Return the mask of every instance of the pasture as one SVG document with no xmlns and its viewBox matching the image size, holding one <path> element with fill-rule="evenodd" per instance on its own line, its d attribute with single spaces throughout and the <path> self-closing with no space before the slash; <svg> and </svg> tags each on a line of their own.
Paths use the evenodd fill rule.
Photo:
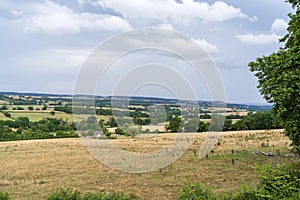
<svg viewBox="0 0 300 200">
<path fill-rule="evenodd" d="M 28 117 L 30 121 L 38 121 L 44 118 L 61 118 L 65 120 L 72 121 L 73 121 L 73 117 L 71 114 L 67 114 L 62 112 L 55 112 L 55 115 L 51 115 L 49 111 L 29 111 L 23 110 L 25 111 L 10 111 L 8 112 L 12 115 L 10 116 L 15 119 L 19 117 Z M 4 118 L 3 120 L 5 120 Z"/>
<path fill-rule="evenodd" d="M 141 199 L 174 199 L 186 180 L 201 182 L 206 186 L 210 186 L 217 192 L 234 190 L 241 185 L 255 186 L 258 181 L 255 173 L 251 168 L 254 164 L 277 163 L 294 158 L 289 158 L 282 156 L 265 156 L 252 154 L 251 150 L 278 153 L 289 153 L 290 141 L 282 134 L 282 130 L 266 130 L 264 131 L 239 131 L 222 133 L 217 144 L 212 152 L 205 158 L 200 160 L 195 152 L 199 150 L 205 135 L 198 132 L 194 142 L 181 158 L 159 171 L 141 174 L 135 174 L 125 173 L 112 169 L 97 161 L 83 146 L 80 139 L 59 139 L 0 142 L 0 159 L 1 165 L 0 178 L 0 190 L 7 191 L 12 199 L 39 199 L 61 187 L 78 189 L 83 192 L 96 192 L 111 191 L 122 192 L 127 195 Z M 138 137 L 134 139 L 128 137 L 124 137 L 114 140 L 113 143 L 126 150 L 136 152 L 146 152 L 155 150 L 170 142 L 175 134 L 158 134 L 151 137 Z"/>
<path fill-rule="evenodd" d="M 11 120 L 11 119 L 7 117 L 2 113 L 0 113 L 0 120 Z"/>
</svg>

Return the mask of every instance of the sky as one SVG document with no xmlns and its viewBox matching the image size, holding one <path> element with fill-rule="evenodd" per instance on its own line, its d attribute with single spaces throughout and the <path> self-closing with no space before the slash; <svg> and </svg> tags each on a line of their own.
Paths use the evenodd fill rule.
<svg viewBox="0 0 300 200">
<path fill-rule="evenodd" d="M 263 55 L 267 55 L 278 50 L 283 44 L 279 44 L 278 39 L 285 35 L 289 19 L 287 14 L 293 11 L 290 5 L 283 0 L 225 0 L 221 1 L 187 0 L 76 0 L 69 1 L 61 0 L 28 0 L 24 1 L 10 0 L 1 0 L 0 7 L 0 64 L 1 68 L 0 91 L 51 93 L 61 93 L 72 94 L 74 90 L 74 84 L 83 64 L 96 47 L 104 41 L 118 34 L 141 28 L 156 27 L 176 31 L 186 36 L 205 50 L 218 69 L 224 85 L 227 102 L 238 103 L 265 103 L 257 88 L 257 79 L 249 70 L 248 63 Z M 176 65 L 174 61 L 164 61 L 173 56 L 144 52 L 130 55 L 116 63 L 120 66 L 129 66 L 135 63 L 148 63 L 154 56 L 157 63 Z M 158 96 L 169 93 L 156 88 L 147 87 L 135 94 L 142 95 Z M 108 87 L 99 85 L 99 94 L 109 95 Z M 108 85 L 114 84 L 112 79 L 105 83 Z M 208 97 L 199 95 L 199 99 L 206 99 Z M 109 71 L 115 70 L 120 72 L 118 67 L 113 68 Z M 180 60 L 177 64 L 182 64 Z"/>
</svg>

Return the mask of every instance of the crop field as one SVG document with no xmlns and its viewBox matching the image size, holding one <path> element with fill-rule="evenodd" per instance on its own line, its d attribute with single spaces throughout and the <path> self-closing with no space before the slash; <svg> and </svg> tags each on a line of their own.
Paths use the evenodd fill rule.
<svg viewBox="0 0 300 200">
<path fill-rule="evenodd" d="M 8 120 L 10 119 L 6 117 L 6 115 L 5 117 L 3 113 L 0 113 L 0 120 Z"/>
<path fill-rule="evenodd" d="M 79 139 L 59 139 L 0 142 L 0 160 L 1 164 L 0 177 L 0 190 L 7 191 L 12 199 L 40 199 L 59 188 L 68 188 L 77 189 L 84 193 L 91 192 L 116 191 L 140 199 L 175 199 L 180 189 L 186 180 L 200 182 L 207 186 L 211 186 L 215 192 L 220 192 L 226 190 L 231 191 L 243 184 L 244 185 L 253 186 L 257 184 L 256 173 L 250 168 L 256 164 L 278 163 L 292 158 L 279 155 L 273 156 L 254 155 L 252 151 L 258 151 L 279 153 L 289 153 L 290 147 L 290 141 L 282 134 L 282 130 L 266 130 L 264 131 L 239 131 L 222 133 L 217 144 L 212 152 L 205 158 L 199 160 L 197 153 L 205 136 L 205 133 L 197 133 L 194 142 L 181 158 L 170 165 L 158 171 L 141 174 L 124 173 L 110 168 L 96 160 L 85 148 Z M 172 140 L 174 133 L 152 135 L 152 137 L 139 137 L 135 138 L 123 137 L 111 141 L 116 145 L 128 151 L 139 152 L 149 152 L 160 148 Z"/>
<path fill-rule="evenodd" d="M 26 111 L 10 111 L 11 115 L 11 117 L 15 119 L 19 117 L 28 117 L 30 121 L 38 121 L 44 118 L 50 117 L 53 118 L 61 118 L 65 120 L 68 119 L 70 121 L 74 120 L 73 119 L 72 115 L 60 112 L 56 112 L 54 116 L 52 115 L 48 112 Z M 5 118 L 4 120 L 6 120 Z"/>
</svg>

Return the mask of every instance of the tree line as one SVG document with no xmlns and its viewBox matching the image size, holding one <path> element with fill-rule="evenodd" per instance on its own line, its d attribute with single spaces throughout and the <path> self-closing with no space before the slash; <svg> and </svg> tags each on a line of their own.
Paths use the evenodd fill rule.
<svg viewBox="0 0 300 200">
<path fill-rule="evenodd" d="M 221 122 L 223 126 L 223 131 L 244 130 L 255 130 L 270 129 L 274 129 L 283 128 L 283 124 L 279 118 L 271 111 L 263 111 L 253 114 L 253 113 L 243 117 L 234 123 L 230 117 L 223 120 L 224 124 Z M 204 132 L 208 131 L 211 122 L 205 122 L 201 121 L 197 118 L 190 119 L 184 120 L 179 117 L 173 117 L 166 126 L 166 130 L 170 132 L 182 132 L 180 131 L 189 132 Z M 214 119 L 217 120 L 219 119 Z"/>
<path fill-rule="evenodd" d="M 14 120 L 0 121 L 0 141 L 20 140 L 33 139 L 47 139 L 51 138 L 72 137 L 79 137 L 74 133 L 75 127 L 74 123 L 66 121 L 62 119 L 50 118 L 44 118 L 36 122 L 30 121 L 28 117 L 19 117 Z"/>
</svg>

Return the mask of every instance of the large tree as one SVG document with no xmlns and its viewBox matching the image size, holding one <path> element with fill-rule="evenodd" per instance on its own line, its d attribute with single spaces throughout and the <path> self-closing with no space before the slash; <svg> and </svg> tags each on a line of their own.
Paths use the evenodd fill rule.
<svg viewBox="0 0 300 200">
<path fill-rule="evenodd" d="M 284 43 L 283 47 L 278 50 L 279 51 L 268 56 L 263 56 L 256 59 L 256 61 L 249 63 L 250 69 L 258 78 L 258 87 L 261 93 L 267 101 L 274 104 L 274 108 L 273 109 L 282 121 L 284 126 L 286 135 L 292 140 L 293 150 L 300 154 L 300 0 L 288 0 L 292 5 L 296 12 L 289 14 L 290 19 L 287 30 L 288 32 L 283 38 L 278 41 Z"/>
<path fill-rule="evenodd" d="M 169 123 L 166 127 L 166 129 L 171 131 L 172 132 L 179 132 L 180 130 L 179 131 L 181 123 L 181 118 L 179 117 L 174 117 L 170 119 Z"/>
</svg>

